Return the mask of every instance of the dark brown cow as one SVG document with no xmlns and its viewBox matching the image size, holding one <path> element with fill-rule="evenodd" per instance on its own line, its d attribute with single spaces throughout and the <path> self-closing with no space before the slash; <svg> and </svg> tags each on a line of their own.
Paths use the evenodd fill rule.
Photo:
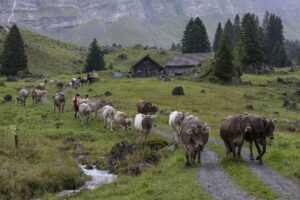
<svg viewBox="0 0 300 200">
<path fill-rule="evenodd" d="M 255 160 L 254 159 L 252 148 L 253 142 L 254 142 L 258 152 L 258 156 L 257 156 L 256 160 L 259 160 L 259 164 L 263 164 L 263 162 L 262 158 L 264 154 L 266 151 L 266 137 L 269 137 L 270 139 L 274 139 L 273 132 L 275 128 L 274 121 L 271 119 L 265 119 L 264 117 L 257 115 L 245 113 L 244 112 L 243 116 L 247 116 L 251 118 L 251 125 L 253 129 L 253 130 L 251 134 L 247 134 L 246 138 L 246 141 L 249 141 L 250 157 L 251 160 Z M 261 144 L 263 147 L 262 152 L 260 146 Z"/>
<path fill-rule="evenodd" d="M 226 157 L 228 161 L 228 156 L 231 151 L 233 154 L 233 161 L 239 162 L 240 160 L 240 152 L 246 136 L 246 134 L 250 134 L 252 131 L 251 122 L 250 117 L 246 116 L 239 115 L 237 116 L 229 116 L 221 120 L 220 135 L 224 142 L 226 151 Z"/>
<path fill-rule="evenodd" d="M 190 160 L 192 161 L 192 165 L 193 165 L 197 155 L 198 157 L 198 163 L 201 163 L 201 153 L 203 150 L 208 140 L 209 134 L 209 128 L 206 123 L 203 122 L 196 117 L 189 115 L 183 120 L 181 128 L 181 134 L 180 134 L 186 158 L 186 166 L 188 167 L 191 165 Z"/>
<path fill-rule="evenodd" d="M 59 81 L 58 81 L 56 85 L 57 87 L 57 92 L 61 92 L 64 85 L 63 82 Z"/>
<path fill-rule="evenodd" d="M 146 115 L 149 114 L 155 114 L 158 110 L 157 106 L 149 102 L 143 100 L 139 100 L 137 103 L 137 107 L 138 113 L 141 113 Z"/>
</svg>

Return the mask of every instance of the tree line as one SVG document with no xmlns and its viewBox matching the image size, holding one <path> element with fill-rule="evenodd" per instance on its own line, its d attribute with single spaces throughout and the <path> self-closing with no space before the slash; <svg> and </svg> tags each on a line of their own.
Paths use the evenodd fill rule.
<svg viewBox="0 0 300 200">
<path fill-rule="evenodd" d="M 229 18 L 223 28 L 221 23 L 218 24 L 212 45 L 210 44 L 204 24 L 199 17 L 190 20 L 187 24 L 181 41 L 182 45 L 182 53 L 203 53 L 212 51 L 216 52 L 215 57 L 215 64 L 216 76 L 225 81 L 228 81 L 231 77 L 241 73 L 249 68 L 249 66 L 259 69 L 263 63 L 276 67 L 283 67 L 293 65 L 287 54 L 285 47 L 282 21 L 280 17 L 266 12 L 261 25 L 260 25 L 258 17 L 254 14 L 246 13 L 241 20 L 239 15 L 235 15 L 233 24 Z"/>
<path fill-rule="evenodd" d="M 19 29 L 15 23 L 11 28 L 5 39 L 4 44 L 4 49 L 0 57 L 0 75 L 11 76 L 15 76 L 21 71 L 28 72 L 28 60 L 25 51 L 23 38 Z M 88 53 L 86 59 L 86 63 L 84 67 L 84 72 L 90 72 L 100 70 L 104 70 L 105 68 L 104 54 L 95 38 L 90 45 Z"/>
</svg>

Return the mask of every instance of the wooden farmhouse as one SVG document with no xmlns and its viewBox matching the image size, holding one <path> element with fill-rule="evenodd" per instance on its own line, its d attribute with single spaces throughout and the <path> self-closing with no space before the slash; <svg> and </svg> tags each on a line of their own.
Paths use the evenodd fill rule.
<svg viewBox="0 0 300 200">
<path fill-rule="evenodd" d="M 169 76 L 173 76 L 180 75 L 191 72 L 194 68 L 194 67 L 200 63 L 202 63 L 208 59 L 213 58 L 214 58 L 215 53 L 214 52 L 211 52 L 207 53 L 203 53 L 183 54 L 175 54 L 171 55 L 165 68 L 165 73 Z"/>
<path fill-rule="evenodd" d="M 132 66 L 131 71 L 132 77 L 148 77 L 157 76 L 163 73 L 163 67 L 155 61 L 148 55 L 144 57 L 134 65 Z"/>
</svg>

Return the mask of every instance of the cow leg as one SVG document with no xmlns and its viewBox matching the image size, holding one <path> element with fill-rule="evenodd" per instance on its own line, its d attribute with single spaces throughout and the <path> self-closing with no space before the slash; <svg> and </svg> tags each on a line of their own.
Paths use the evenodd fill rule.
<svg viewBox="0 0 300 200">
<path fill-rule="evenodd" d="M 250 160 L 254 160 L 253 152 L 252 148 L 253 144 L 253 141 L 249 141 L 249 145 L 250 155 Z"/>
<path fill-rule="evenodd" d="M 226 159 L 229 160 L 229 152 L 230 154 L 229 144 L 225 142 L 224 141 L 226 152 Z"/>
<path fill-rule="evenodd" d="M 62 107 L 62 112 L 64 112 L 64 108 L 65 104 L 63 104 Z"/>
<path fill-rule="evenodd" d="M 261 164 L 263 164 L 261 150 L 258 142 L 256 141 L 255 140 L 255 145 L 257 149 L 259 156 L 257 156 L 256 160 L 259 160 L 259 164 L 263 165 Z"/>
<path fill-rule="evenodd" d="M 237 162 L 240 162 L 241 150 L 243 145 L 243 141 L 242 144 L 239 145 L 237 151 Z"/>
<path fill-rule="evenodd" d="M 114 121 L 110 120 L 110 130 L 113 131 L 113 122 Z"/>
<path fill-rule="evenodd" d="M 201 150 L 199 150 L 198 153 L 198 164 L 201 164 Z"/>
<path fill-rule="evenodd" d="M 233 154 L 233 162 L 236 161 L 236 147 L 234 143 L 233 142 L 233 141 L 229 143 L 231 149 Z"/>
<path fill-rule="evenodd" d="M 124 138 L 127 138 L 126 127 L 122 127 L 124 135 Z"/>
<path fill-rule="evenodd" d="M 118 134 L 119 128 L 118 126 L 115 127 L 117 137 L 119 133 Z"/>
</svg>

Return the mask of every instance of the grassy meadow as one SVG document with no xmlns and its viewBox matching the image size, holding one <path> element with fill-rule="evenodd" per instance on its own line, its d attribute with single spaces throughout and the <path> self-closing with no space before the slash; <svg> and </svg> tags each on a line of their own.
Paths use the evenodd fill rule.
<svg viewBox="0 0 300 200">
<path fill-rule="evenodd" d="M 71 156 L 75 151 L 73 146 L 62 144 L 64 139 L 72 137 L 80 141 L 86 148 L 82 151 L 89 154 L 86 162 L 92 164 L 107 161 L 103 156 L 108 156 L 111 148 L 115 143 L 123 141 L 123 137 L 103 128 L 103 122 L 98 118 L 89 122 L 86 129 L 82 128 L 80 120 L 75 120 L 72 105 L 72 98 L 75 93 L 89 94 L 91 99 L 111 99 L 116 109 L 127 113 L 130 117 L 134 117 L 136 113 L 136 102 L 140 99 L 148 100 L 158 105 L 160 111 L 168 112 L 178 110 L 196 115 L 201 119 L 208 122 L 211 129 L 210 136 L 220 139 L 218 132 L 220 120 L 227 115 L 246 112 L 245 106 L 250 104 L 254 106 L 254 113 L 277 119 L 275 132 L 276 142 L 268 142 L 267 152 L 264 156 L 264 161 L 275 170 L 299 184 L 300 154 L 299 145 L 300 137 L 298 132 L 290 132 L 286 124 L 297 120 L 298 111 L 282 108 L 283 100 L 281 93 L 286 92 L 291 93 L 292 90 L 276 84 L 266 87 L 257 86 L 268 81 L 277 81 L 278 75 L 258 76 L 244 75 L 242 80 L 251 80 L 255 85 L 247 86 L 233 87 L 205 82 L 197 82 L 189 81 L 187 76 L 167 82 L 160 81 L 156 78 L 138 79 L 123 78 L 119 79 L 111 79 L 110 76 L 113 71 L 99 72 L 100 81 L 76 91 L 71 89 L 66 92 L 66 99 L 67 105 L 64 113 L 54 113 L 52 104 L 32 105 L 29 97 L 27 101 L 27 106 L 23 107 L 15 102 L 0 105 L 1 118 L 0 141 L 0 163 L 1 173 L 0 183 L 1 187 L 0 194 L 4 197 L 19 197 L 26 194 L 26 198 L 39 196 L 48 199 L 54 199 L 52 192 L 57 192 L 63 189 L 70 189 L 80 185 L 87 179 L 82 173 Z M 104 185 L 93 191 L 86 191 L 74 196 L 74 199 L 201 199 L 213 199 L 210 195 L 200 190 L 200 183 L 197 179 L 198 167 L 186 169 L 183 151 L 180 147 L 175 152 L 165 154 L 161 162 L 156 166 L 151 167 L 138 177 L 133 177 L 126 175 L 120 175 L 116 181 L 110 184 Z M 218 152 L 223 167 L 240 187 L 252 195 L 266 199 L 278 199 L 277 191 L 272 190 L 252 173 L 247 165 L 242 163 L 237 165 L 225 160 L 225 152 L 223 148 L 209 144 Z M 5 86 L 0 87 L 0 100 L 7 94 L 17 95 L 17 88 L 28 87 L 35 83 L 20 81 L 13 83 L 5 82 Z M 171 96 L 171 90 L 177 86 L 183 86 L 185 96 Z M 158 124 L 168 126 L 168 115 L 158 112 Z M 52 95 L 56 92 L 56 86 L 48 84 L 46 88 L 48 92 L 48 98 L 51 102 Z M 65 75 L 57 75 L 49 78 L 67 82 L 73 76 Z M 19 149 L 15 150 L 13 137 L 14 133 L 19 135 Z M 279 77 L 300 77 L 300 72 L 281 75 Z M 164 139 L 161 135 L 150 133 L 150 139 Z M 128 133 L 129 140 L 135 141 L 134 129 Z M 249 100 L 244 97 L 245 92 L 254 95 L 254 100 Z M 108 90 L 113 95 L 109 97 L 100 97 Z M 62 156 L 66 157 L 64 165 L 60 165 Z M 206 90 L 205 94 L 200 93 L 202 89 Z M 15 132 L 11 125 L 16 127 Z M 251 186 L 247 184 L 250 180 Z M 236 173 L 241 171 L 245 173 Z"/>
</svg>

